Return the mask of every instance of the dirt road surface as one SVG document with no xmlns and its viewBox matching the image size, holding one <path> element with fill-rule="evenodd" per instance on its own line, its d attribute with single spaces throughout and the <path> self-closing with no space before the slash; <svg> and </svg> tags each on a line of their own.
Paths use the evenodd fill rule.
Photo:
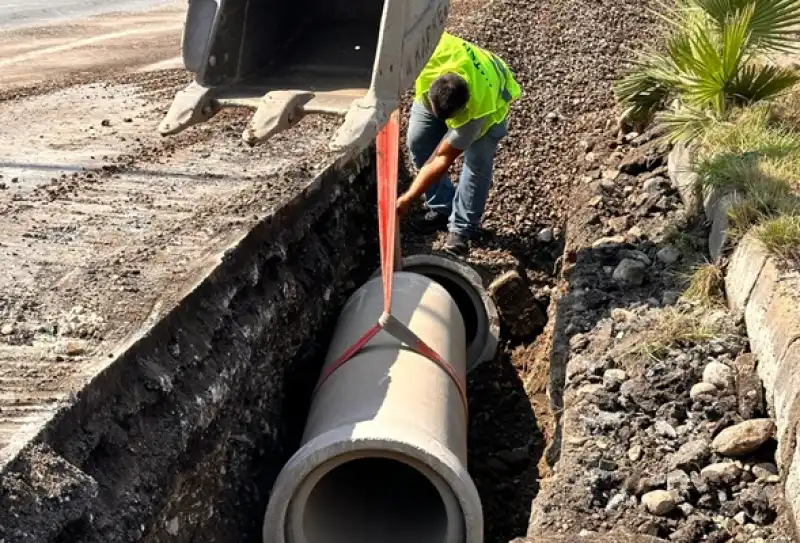
<svg viewBox="0 0 800 543">
<path fill-rule="evenodd" d="M 15 30 L 0 34 L 0 229 L 0 468 L 4 465 L 60 406 L 168 309 L 256 219 L 302 189 L 317 169 L 329 162 L 324 150 L 332 125 L 324 119 L 306 119 L 291 135 L 254 149 L 242 145 L 241 134 L 247 115 L 226 111 L 209 124 L 165 140 L 155 130 L 176 91 L 191 80 L 182 69 L 165 69 L 178 55 L 183 11 L 172 6 L 138 13 L 107 14 L 67 24 Z"/>
<path fill-rule="evenodd" d="M 136 11 L 172 3 L 177 6 L 180 2 L 176 0 L 27 0 L 5 0 L 0 6 L 0 30 L 4 30 L 73 19 L 77 17 L 85 17 L 115 11 Z"/>
<path fill-rule="evenodd" d="M 181 68 L 180 44 L 185 4 L 170 0 L 164 5 L 148 11 L 130 11 L 104 13 L 89 18 L 62 20 L 72 10 L 60 11 L 58 2 L 51 11 L 36 12 L 39 19 L 48 19 L 44 24 L 10 27 L 16 18 L 22 22 L 30 22 L 37 5 L 35 1 L 30 12 L 12 10 L 16 3 L 0 6 L 0 99 L 14 97 L 21 91 L 46 90 L 77 82 L 87 82 L 104 74 L 152 68 Z M 111 3 L 106 9 L 113 6 L 124 10 L 144 2 Z"/>
</svg>

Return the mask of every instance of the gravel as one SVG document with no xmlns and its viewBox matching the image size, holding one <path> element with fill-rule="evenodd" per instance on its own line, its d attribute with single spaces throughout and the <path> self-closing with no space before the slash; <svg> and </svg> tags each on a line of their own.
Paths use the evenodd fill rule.
<svg viewBox="0 0 800 543">
<path fill-rule="evenodd" d="M 456 3 L 447 29 L 496 53 L 508 62 L 525 95 L 511 107 L 507 137 L 500 143 L 481 234 L 474 239 L 469 261 L 490 282 L 508 270 L 518 270 L 529 283 L 514 298 L 527 307 L 498 306 L 504 317 L 511 315 L 512 324 L 506 327 L 501 359 L 485 366 L 470 381 L 470 411 L 473 415 L 469 434 L 472 475 L 484 500 L 487 543 L 504 543 L 527 532 L 531 502 L 540 484 L 537 460 L 544 450 L 537 444 L 524 466 L 509 466 L 501 453 L 536 443 L 535 431 L 527 422 L 533 419 L 531 406 L 536 409 L 535 422 L 547 431 L 552 423 L 546 407 L 548 401 L 542 379 L 533 369 L 547 362 L 547 334 L 535 343 L 530 339 L 542 328 L 519 326 L 527 314 L 538 320 L 543 311 L 532 308 L 531 300 L 549 301 L 556 261 L 570 232 L 564 227 L 570 211 L 589 189 L 580 174 L 588 168 L 601 170 L 616 149 L 616 112 L 612 86 L 625 61 L 624 48 L 646 43 L 652 35 L 655 18 L 637 1 L 598 0 L 589 4 L 580 0 L 529 2 L 525 0 L 497 0 L 482 7 L 476 2 Z M 405 253 L 437 250 L 444 238 L 444 233 L 420 237 L 401 224 Z M 410 94 L 405 97 L 400 121 L 403 149 Z M 617 193 L 620 189 L 621 175 L 598 189 Z M 509 422 L 499 434 L 496 427 L 505 416 Z M 601 302 L 589 296 L 587 306 Z M 407 155 L 405 165 L 413 172 Z"/>
</svg>

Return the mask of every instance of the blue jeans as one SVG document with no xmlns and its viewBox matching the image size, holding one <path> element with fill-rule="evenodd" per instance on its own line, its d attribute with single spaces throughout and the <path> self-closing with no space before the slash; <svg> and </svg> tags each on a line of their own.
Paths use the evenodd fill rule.
<svg viewBox="0 0 800 543">
<path fill-rule="evenodd" d="M 464 152 L 464 164 L 457 187 L 453 185 L 447 173 L 424 194 L 429 209 L 449 218 L 449 231 L 469 238 L 473 236 L 480 225 L 491 185 L 494 157 L 499 141 L 507 135 L 506 120 L 491 127 L 486 134 L 471 144 Z M 445 122 L 438 119 L 421 104 L 415 100 L 411 109 L 407 134 L 407 144 L 414 165 L 418 170 L 426 163 L 448 131 Z"/>
</svg>

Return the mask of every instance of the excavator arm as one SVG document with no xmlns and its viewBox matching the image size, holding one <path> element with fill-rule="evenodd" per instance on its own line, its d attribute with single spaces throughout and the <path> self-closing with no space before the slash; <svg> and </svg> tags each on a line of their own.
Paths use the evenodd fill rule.
<svg viewBox="0 0 800 543">
<path fill-rule="evenodd" d="M 182 42 L 184 65 L 196 77 L 193 83 L 177 93 L 158 129 L 163 136 L 175 134 L 197 124 L 209 121 L 224 107 L 243 107 L 256 110 L 242 136 L 247 145 L 255 145 L 298 124 L 306 114 L 336 115 L 344 118 L 328 145 L 332 152 L 357 152 L 369 145 L 397 107 L 402 93 L 409 88 L 433 52 L 443 32 L 449 7 L 449 0 L 189 0 Z"/>
</svg>

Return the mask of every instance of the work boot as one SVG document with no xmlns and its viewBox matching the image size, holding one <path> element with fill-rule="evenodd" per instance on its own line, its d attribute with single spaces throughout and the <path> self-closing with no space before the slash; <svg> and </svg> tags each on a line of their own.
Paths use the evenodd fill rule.
<svg viewBox="0 0 800 543">
<path fill-rule="evenodd" d="M 469 252 L 469 242 L 468 238 L 450 231 L 442 248 L 442 250 L 454 256 L 462 258 L 467 256 Z"/>
<path fill-rule="evenodd" d="M 446 230 L 449 218 L 433 210 L 429 210 L 423 217 L 413 219 L 410 223 L 413 230 L 418 233 L 424 235 L 434 233 L 434 232 Z"/>
</svg>

